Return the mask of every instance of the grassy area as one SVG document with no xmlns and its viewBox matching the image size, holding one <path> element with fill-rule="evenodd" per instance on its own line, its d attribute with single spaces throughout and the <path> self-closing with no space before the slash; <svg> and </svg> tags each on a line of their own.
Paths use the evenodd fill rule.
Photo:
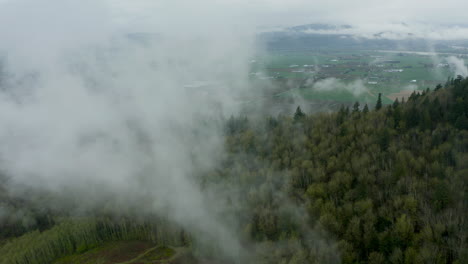
<svg viewBox="0 0 468 264">
<path fill-rule="evenodd" d="M 84 253 L 71 255 L 54 262 L 54 264 L 124 264 L 141 264 L 164 263 L 169 263 L 177 253 L 173 248 L 161 246 L 159 247 L 150 242 L 142 241 L 121 241 L 117 242 L 112 242 Z"/>
<path fill-rule="evenodd" d="M 345 90 L 333 91 L 317 91 L 310 88 L 300 88 L 294 89 L 280 94 L 277 96 L 299 96 L 307 100 L 317 100 L 336 101 L 340 102 L 355 101 L 374 103 L 378 98 L 368 93 L 364 93 L 357 96 L 353 95 L 352 93 Z"/>
<path fill-rule="evenodd" d="M 176 252 L 174 249 L 167 247 L 159 247 L 155 249 L 148 252 L 142 256 L 137 259 L 138 263 L 153 263 L 156 261 L 160 261 L 164 260 L 168 261 L 173 258 L 176 254 Z"/>
<path fill-rule="evenodd" d="M 183 234 L 180 229 L 160 219 L 154 219 L 150 222 L 141 223 L 126 221 L 111 221 L 107 219 L 90 219 L 84 218 L 64 220 L 52 228 L 43 232 L 35 231 L 11 240 L 0 248 L 0 264 L 37 264 L 50 263 L 62 257 L 67 257 L 59 263 L 72 263 L 68 256 L 72 256 L 77 259 L 78 263 L 84 263 L 88 260 L 93 262 L 87 263 L 101 263 L 101 256 L 105 262 L 107 257 L 118 259 L 120 261 L 106 262 L 102 263 L 117 263 L 133 259 L 156 245 L 171 245 L 175 246 L 182 245 Z M 112 241 L 152 241 L 150 242 L 124 242 L 120 244 Z M 101 252 L 107 252 L 104 256 Z"/>
<path fill-rule="evenodd" d="M 305 89 L 292 89 L 279 95 L 286 96 L 289 92 L 291 96 L 301 96 L 307 100 L 329 100 L 345 102 L 355 101 L 366 102 L 375 102 L 377 93 L 381 93 L 385 96 L 405 90 L 422 90 L 428 87 L 434 87 L 439 83 L 445 83 L 448 77 L 453 75 L 449 67 L 444 67 L 437 64 L 446 62 L 444 55 L 436 58 L 427 55 L 404 53 L 393 53 L 378 51 L 345 51 L 341 52 L 320 53 L 306 52 L 295 52 L 273 53 L 255 58 L 252 64 L 252 73 L 264 72 L 261 78 L 282 79 L 301 81 L 335 78 L 346 84 L 361 78 L 368 92 L 356 95 L 350 92 L 340 90 L 326 91 L 317 91 L 305 86 Z M 392 103 L 389 99 L 385 98 L 383 103 Z"/>
</svg>

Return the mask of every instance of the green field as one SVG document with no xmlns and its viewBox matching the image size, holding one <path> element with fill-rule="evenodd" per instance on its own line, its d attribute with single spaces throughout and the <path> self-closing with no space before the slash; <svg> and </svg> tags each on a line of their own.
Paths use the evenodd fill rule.
<svg viewBox="0 0 468 264">
<path fill-rule="evenodd" d="M 423 90 L 434 87 L 438 84 L 444 84 L 449 77 L 454 77 L 453 69 L 447 64 L 446 59 L 449 55 L 431 56 L 419 53 L 401 53 L 382 51 L 345 51 L 341 52 L 323 52 L 319 53 L 307 52 L 294 52 L 272 53 L 256 57 L 252 62 L 251 73 L 252 78 L 261 79 L 272 81 L 294 82 L 293 86 L 274 95 L 284 97 L 290 96 L 295 97 L 299 96 L 307 100 L 326 100 L 342 102 L 358 101 L 368 103 L 374 103 L 379 93 L 383 94 L 384 103 L 389 103 L 393 101 L 385 96 L 408 90 Z M 324 91 L 315 89 L 314 82 L 334 77 L 339 83 L 336 88 Z M 345 88 L 360 79 L 365 89 L 360 93 L 354 93 Z"/>
</svg>

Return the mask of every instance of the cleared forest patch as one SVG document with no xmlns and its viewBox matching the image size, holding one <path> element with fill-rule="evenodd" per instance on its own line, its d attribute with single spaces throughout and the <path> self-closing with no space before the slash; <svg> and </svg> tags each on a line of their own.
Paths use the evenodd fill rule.
<svg viewBox="0 0 468 264">
<path fill-rule="evenodd" d="M 189 250 L 183 247 L 174 248 L 163 246 L 155 246 L 153 243 L 144 241 L 121 241 L 117 242 L 112 242 L 105 245 L 80 254 L 75 254 L 62 258 L 53 264 L 160 264 L 189 263 L 193 263 L 193 259 L 190 257 Z"/>
<path fill-rule="evenodd" d="M 101 263 L 103 264 L 120 263 L 134 259 L 148 250 L 156 246 L 152 242 L 137 241 L 121 241 L 119 242 L 112 242 L 84 253 L 80 254 L 71 255 L 63 258 L 55 262 L 55 264 L 82 264 Z"/>
</svg>

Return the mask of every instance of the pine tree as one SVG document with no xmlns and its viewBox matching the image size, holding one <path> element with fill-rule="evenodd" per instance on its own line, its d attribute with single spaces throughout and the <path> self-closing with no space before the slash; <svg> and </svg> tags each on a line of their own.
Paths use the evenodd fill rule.
<svg viewBox="0 0 468 264">
<path fill-rule="evenodd" d="M 383 94 L 379 93 L 377 103 L 375 108 L 376 110 L 380 110 L 382 107 L 382 102 L 381 95 Z"/>
<path fill-rule="evenodd" d="M 468 118 L 464 115 L 460 115 L 457 119 L 455 123 L 455 127 L 459 129 L 468 129 Z"/>
<path fill-rule="evenodd" d="M 369 111 L 368 105 L 366 103 L 363 109 L 363 113 L 368 113 Z"/>
<path fill-rule="evenodd" d="M 337 119 L 337 124 L 340 125 L 344 122 L 345 116 L 345 110 L 344 105 L 341 105 L 341 106 L 338 112 Z"/>
<path fill-rule="evenodd" d="M 358 103 L 357 100 L 353 106 L 353 111 L 351 112 L 355 113 L 360 111 L 359 107 L 360 107 L 359 101 Z"/>
<path fill-rule="evenodd" d="M 350 112 L 349 106 L 348 105 L 345 109 L 345 116 L 349 116 Z"/>
<path fill-rule="evenodd" d="M 395 128 L 399 128 L 400 122 L 402 120 L 402 116 L 401 109 L 400 107 L 396 107 L 394 111 L 393 110 L 394 127 Z"/>
<path fill-rule="evenodd" d="M 398 107 L 400 103 L 398 99 L 397 97 L 393 104 L 393 106 L 392 104 L 393 108 L 397 108 Z"/>
<path fill-rule="evenodd" d="M 294 115 L 294 119 L 295 121 L 299 121 L 303 119 L 305 116 L 305 115 L 302 111 L 300 107 L 301 106 L 298 106 Z"/>
</svg>

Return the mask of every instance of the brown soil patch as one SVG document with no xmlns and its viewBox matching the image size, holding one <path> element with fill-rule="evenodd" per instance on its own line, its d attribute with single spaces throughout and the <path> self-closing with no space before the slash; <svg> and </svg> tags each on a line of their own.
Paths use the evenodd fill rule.
<svg viewBox="0 0 468 264">
<path fill-rule="evenodd" d="M 198 259 L 194 257 L 190 254 L 186 254 L 186 255 L 180 257 L 170 262 L 170 264 L 229 264 L 227 263 L 231 264 L 233 263 L 218 260 L 210 259 Z"/>
<path fill-rule="evenodd" d="M 113 247 L 102 251 L 98 253 L 96 257 L 106 259 L 105 264 L 110 264 L 123 262 L 131 260 L 135 258 L 149 249 L 155 246 L 155 245 L 149 242 L 137 241 L 132 241 L 130 242 L 120 242 Z"/>
</svg>

